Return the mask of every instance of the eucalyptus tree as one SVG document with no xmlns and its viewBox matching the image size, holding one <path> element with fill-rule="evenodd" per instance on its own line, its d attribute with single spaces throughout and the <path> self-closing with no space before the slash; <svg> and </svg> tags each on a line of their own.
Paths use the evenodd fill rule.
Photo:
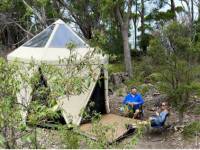
<svg viewBox="0 0 200 150">
<path fill-rule="evenodd" d="M 100 24 L 100 16 L 99 5 L 100 1 L 90 0 L 75 0 L 77 1 L 71 0 L 66 1 L 64 0 L 58 0 L 59 5 L 60 3 L 61 8 L 67 11 L 67 15 L 63 15 L 62 18 L 67 21 L 73 23 L 75 23 L 80 29 L 83 34 L 84 37 L 88 40 L 92 39 L 93 35 L 93 30 L 99 28 Z"/>
<path fill-rule="evenodd" d="M 129 42 L 129 27 L 131 16 L 133 1 L 134 0 L 123 1 L 119 0 L 114 2 L 114 10 L 116 11 L 116 15 L 118 22 L 120 26 L 122 36 L 123 40 L 124 56 L 124 60 L 126 72 L 128 73 L 128 75 L 130 78 L 133 77 L 132 64 L 130 51 Z M 127 8 L 127 12 L 126 10 Z"/>
<path fill-rule="evenodd" d="M 67 16 L 63 16 L 64 19 L 72 23 L 75 23 L 80 29 L 84 37 L 88 40 L 92 42 L 92 44 L 97 45 L 102 48 L 107 52 L 111 54 L 118 54 L 122 53 L 121 48 L 123 48 L 124 61 L 125 67 L 129 77 L 133 77 L 132 68 L 131 57 L 129 43 L 129 37 L 130 21 L 132 17 L 132 11 L 131 9 L 135 0 L 125 1 L 120 0 L 114 1 L 104 0 L 100 1 L 90 0 L 79 0 L 75 1 L 69 0 L 71 1 L 58 0 L 58 2 L 62 6 L 61 8 L 67 11 Z"/>
<path fill-rule="evenodd" d="M 136 51 L 137 48 L 137 33 L 138 27 L 137 23 L 139 18 L 138 7 L 139 7 L 138 4 L 139 6 L 138 0 L 135 0 L 134 3 L 134 7 L 135 5 L 134 9 L 135 8 L 133 13 L 132 14 L 133 23 L 134 27 L 134 47 Z"/>
</svg>

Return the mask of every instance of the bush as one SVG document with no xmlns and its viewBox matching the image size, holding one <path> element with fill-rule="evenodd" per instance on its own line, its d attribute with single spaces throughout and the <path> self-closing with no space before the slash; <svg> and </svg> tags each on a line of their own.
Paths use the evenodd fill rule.
<svg viewBox="0 0 200 150">
<path fill-rule="evenodd" d="M 200 106 L 199 105 L 195 105 L 194 110 L 193 108 L 193 113 L 197 115 L 200 115 Z"/>
<path fill-rule="evenodd" d="M 196 133 L 200 133 L 200 122 L 199 121 L 195 121 L 191 123 L 184 127 L 183 132 L 183 136 L 187 138 L 189 138 L 194 137 Z"/>
<path fill-rule="evenodd" d="M 121 63 L 119 64 L 109 64 L 107 68 L 109 73 L 110 74 L 114 73 L 121 72 L 125 71 L 124 65 Z"/>
</svg>

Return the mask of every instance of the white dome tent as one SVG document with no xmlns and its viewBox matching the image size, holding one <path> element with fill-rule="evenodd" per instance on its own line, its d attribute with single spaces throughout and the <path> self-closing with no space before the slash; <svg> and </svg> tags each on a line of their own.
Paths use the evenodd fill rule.
<svg viewBox="0 0 200 150">
<path fill-rule="evenodd" d="M 28 63 L 32 61 L 40 63 L 43 62 L 51 64 L 59 65 L 59 60 L 69 57 L 70 50 L 66 48 L 66 45 L 70 43 L 74 43 L 76 47 L 75 49 L 77 53 L 77 57 L 84 57 L 88 51 L 94 50 L 88 46 L 72 29 L 61 20 L 58 20 L 27 42 L 12 52 L 7 56 L 8 61 L 12 61 L 17 60 L 23 63 Z M 62 104 L 61 108 L 64 110 L 62 114 L 64 118 L 67 123 L 69 122 L 68 116 L 70 115 L 73 119 L 73 124 L 79 125 L 81 121 L 80 111 L 86 106 L 94 89 L 99 76 L 100 76 L 100 69 L 95 70 L 96 74 L 95 81 L 92 81 L 87 91 L 79 95 L 74 96 L 70 96 L 70 98 L 65 97 L 60 99 L 61 104 Z M 27 86 L 25 91 L 23 87 L 18 97 L 18 101 L 27 105 L 30 101 L 31 97 L 30 92 L 31 94 L 31 89 L 27 90 Z M 104 79 L 105 85 L 105 98 L 106 112 L 109 112 L 109 108 L 107 95 L 108 84 L 107 77 Z M 100 57 L 100 63 L 107 64 L 107 58 L 99 55 Z M 103 73 L 107 76 L 107 73 L 105 69 Z M 23 116 L 26 117 L 26 112 Z"/>
<path fill-rule="evenodd" d="M 33 61 L 39 64 L 43 62 L 50 64 L 59 65 L 60 59 L 69 58 L 70 50 L 66 48 L 66 45 L 73 42 L 76 46 L 75 50 L 79 57 L 84 57 L 90 51 L 95 50 L 92 48 L 82 39 L 67 25 L 61 20 L 58 20 L 40 33 L 12 52 L 6 56 L 8 61 L 9 62 L 17 60 L 24 65 Z M 80 114 L 82 109 L 86 107 L 91 97 L 95 91 L 96 86 L 100 76 L 103 71 L 104 76 L 103 83 L 103 98 L 98 101 L 94 102 L 99 103 L 103 101 L 105 112 L 108 113 L 110 112 L 108 96 L 108 74 L 105 66 L 101 68 L 94 70 L 96 75 L 94 80 L 92 80 L 90 85 L 88 89 L 83 93 L 79 95 L 70 96 L 69 99 L 66 97 L 59 98 L 58 102 L 59 102 L 62 109 L 62 115 L 64 118 L 66 123 L 70 122 L 68 116 L 72 119 L 72 123 L 76 125 L 80 125 L 82 117 Z M 102 120 L 102 124 L 114 124 L 112 121 L 116 122 L 115 123 L 115 136 L 110 137 L 110 141 L 115 140 L 120 137 L 128 131 L 124 124 L 129 123 L 133 123 L 134 121 L 123 117 L 111 114 L 107 115 L 103 115 Z M 28 105 L 31 99 L 31 93 L 32 89 L 26 85 L 22 85 L 21 91 L 17 94 L 18 102 L 24 105 Z M 108 58 L 100 54 L 95 54 L 94 58 L 97 58 L 97 63 L 103 65 L 108 65 Z M 91 124 L 86 124 L 83 126 L 81 126 L 81 130 L 89 134 L 91 128 Z M 26 120 L 27 112 L 23 111 L 23 115 L 25 122 Z M 28 70 L 30 73 L 34 70 Z M 108 133 L 109 137 L 112 134 Z"/>
</svg>

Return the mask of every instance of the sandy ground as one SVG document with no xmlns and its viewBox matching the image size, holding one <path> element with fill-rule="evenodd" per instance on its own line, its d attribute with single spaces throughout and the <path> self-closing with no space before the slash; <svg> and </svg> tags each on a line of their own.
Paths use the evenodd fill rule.
<svg viewBox="0 0 200 150">
<path fill-rule="evenodd" d="M 135 146 L 128 147 L 128 148 L 145 149 L 175 149 L 180 148 L 178 149 L 188 148 L 192 148 L 200 149 L 200 137 L 197 137 L 193 139 L 184 139 L 181 132 L 177 131 L 177 132 L 172 131 L 174 130 L 167 130 L 162 132 L 158 130 L 154 129 L 148 129 L 141 138 L 140 138 Z M 123 100 L 123 97 L 113 96 L 114 95 L 110 96 L 110 104 L 111 112 L 114 113 L 119 113 L 117 108 L 119 107 Z M 170 112 L 170 116 L 167 121 L 167 124 L 170 124 L 175 122 L 177 118 L 177 115 L 174 111 Z M 145 119 L 146 119 L 154 113 L 153 111 L 149 111 L 148 106 L 144 108 L 145 115 Z M 185 119 L 195 120 L 199 120 L 200 122 L 200 116 L 196 116 L 191 114 L 190 115 L 186 115 L 186 117 Z M 129 144 L 132 136 L 129 137 L 122 141 L 122 143 Z"/>
</svg>

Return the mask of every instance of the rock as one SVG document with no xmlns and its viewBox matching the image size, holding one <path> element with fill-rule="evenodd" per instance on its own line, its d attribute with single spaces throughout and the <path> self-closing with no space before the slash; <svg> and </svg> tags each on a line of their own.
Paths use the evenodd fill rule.
<svg viewBox="0 0 200 150">
<path fill-rule="evenodd" d="M 155 94 L 153 93 L 158 93 L 158 91 L 155 87 L 154 85 L 150 84 L 145 84 L 141 85 L 142 90 L 144 88 L 148 88 L 148 90 L 149 91 L 145 92 L 144 97 L 147 96 L 152 96 Z"/>
<path fill-rule="evenodd" d="M 166 101 L 167 97 L 167 95 L 159 93 L 159 91 L 151 84 L 146 84 L 142 85 L 142 88 L 146 87 L 147 89 L 148 87 L 148 91 L 146 92 L 145 93 L 143 97 L 144 97 L 145 101 L 146 102 L 154 105 L 155 106 L 159 106 L 160 103 L 164 101 Z"/>
<path fill-rule="evenodd" d="M 119 73 L 115 73 L 111 74 L 109 81 L 111 83 L 115 86 L 121 85 L 123 83 L 127 80 L 128 80 L 128 74 L 125 72 L 117 72 Z"/>
</svg>

